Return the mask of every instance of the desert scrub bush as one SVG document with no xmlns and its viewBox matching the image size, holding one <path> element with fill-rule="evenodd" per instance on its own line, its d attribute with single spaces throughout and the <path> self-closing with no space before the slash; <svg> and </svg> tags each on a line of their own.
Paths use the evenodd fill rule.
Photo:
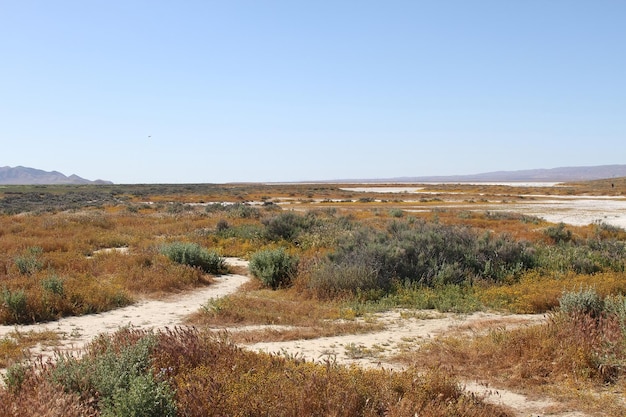
<svg viewBox="0 0 626 417">
<path fill-rule="evenodd" d="M 64 279 L 63 279 L 56 275 L 50 275 L 50 276 L 41 280 L 41 284 L 43 289 L 47 292 L 54 295 L 63 296 L 64 294 Z"/>
<path fill-rule="evenodd" d="M 312 274 L 311 286 L 315 291 L 316 285 L 326 285 L 332 281 L 336 287 L 342 286 L 340 272 L 345 271 L 353 271 L 355 266 L 365 266 L 375 274 L 373 280 L 370 273 L 346 277 L 351 288 L 362 289 L 371 287 L 372 283 L 387 291 L 396 281 L 409 284 L 415 283 L 429 287 L 466 284 L 471 284 L 475 279 L 498 282 L 515 277 L 534 265 L 535 256 L 531 247 L 523 242 L 518 242 L 505 235 L 493 236 L 488 233 L 480 234 L 469 228 L 415 220 L 402 222 L 395 220 L 389 223 L 386 232 L 364 227 L 346 234 L 335 250 L 319 266 L 321 272 Z M 359 276 L 364 280 L 361 285 L 356 281 Z M 322 292 L 328 291 L 322 287 Z M 334 268 L 339 272 L 333 273 Z"/>
<path fill-rule="evenodd" d="M 308 279 L 308 286 L 315 294 L 319 299 L 330 299 L 338 297 L 342 295 L 355 295 L 358 293 L 363 293 L 378 289 L 382 286 L 378 281 L 378 272 L 375 267 L 366 263 L 345 263 L 336 265 L 326 262 L 312 271 Z"/>
<path fill-rule="evenodd" d="M 309 230 L 316 222 L 315 216 L 311 211 L 305 215 L 297 214 L 293 212 L 285 212 L 263 220 L 263 224 L 265 225 L 265 235 L 268 240 L 279 240 L 294 241 L 301 232 Z"/>
<path fill-rule="evenodd" d="M 563 293 L 559 299 L 560 312 L 561 311 L 566 314 L 576 315 L 577 314 L 588 315 L 592 317 L 599 317 L 604 313 L 605 307 L 604 299 L 598 294 L 594 288 L 582 288 L 575 292 L 569 291 Z"/>
<path fill-rule="evenodd" d="M 217 203 L 212 203 L 214 204 L 207 205 L 205 209 L 206 213 L 224 213 L 227 217 L 232 218 L 254 219 L 258 219 L 260 216 L 260 211 L 258 208 L 242 203 L 227 204 Z"/>
<path fill-rule="evenodd" d="M 40 270 L 43 266 L 43 261 L 41 260 L 41 256 L 43 252 L 42 248 L 38 246 L 33 246 L 26 249 L 23 254 L 16 256 L 14 260 L 15 265 L 18 269 L 19 273 L 26 275 L 31 275 L 36 272 Z"/>
<path fill-rule="evenodd" d="M 216 227 L 216 232 L 217 236 L 223 239 L 233 238 L 242 240 L 257 241 L 261 241 L 263 237 L 264 233 L 264 226 L 257 224 L 253 224 L 245 223 L 247 224 L 233 225 L 228 225 L 228 227 Z"/>
<path fill-rule="evenodd" d="M 612 271 L 621 272 L 626 271 L 626 246 L 623 242 L 612 240 L 604 240 L 590 239 L 585 241 L 564 243 L 557 245 L 543 245 L 537 246 L 537 259 L 536 266 L 545 271 L 551 271 L 566 272 L 571 271 L 582 274 L 590 274 L 605 271 Z"/>
<path fill-rule="evenodd" d="M 555 243 L 563 243 L 570 242 L 573 236 L 571 230 L 565 228 L 565 224 L 561 222 L 555 226 L 550 226 L 544 230 L 544 234 L 548 237 Z"/>
<path fill-rule="evenodd" d="M 250 258 L 249 267 L 250 271 L 253 275 L 261 280 L 263 284 L 273 289 L 288 286 L 296 273 L 299 260 L 297 256 L 291 255 L 283 248 L 258 251 L 254 253 Z"/>
<path fill-rule="evenodd" d="M 29 312 L 27 306 L 27 298 L 25 290 L 14 290 L 12 291 L 6 288 L 2 288 L 2 303 L 0 306 L 0 320 L 5 324 L 22 323 L 29 319 Z"/>
<path fill-rule="evenodd" d="M 178 263 L 198 268 L 208 273 L 217 274 L 221 273 L 225 271 L 225 266 L 224 259 L 214 251 L 210 251 L 196 243 L 184 242 L 173 242 L 162 246 L 159 251 L 171 260 Z"/>
<path fill-rule="evenodd" d="M 101 336 L 93 341 L 89 347 L 86 355 L 81 358 L 77 358 L 62 354 L 56 358 L 56 363 L 49 372 L 49 379 L 55 383 L 60 384 L 66 391 L 78 393 L 84 401 L 92 398 L 96 399 L 102 415 L 107 417 L 120 416 L 176 416 L 176 408 L 173 391 L 165 381 L 156 379 L 151 368 L 151 354 L 157 344 L 157 337 L 151 334 L 134 332 L 129 329 L 122 329 L 113 336 Z"/>
<path fill-rule="evenodd" d="M 404 213 L 405 212 L 401 209 L 392 209 L 390 210 L 389 211 L 389 215 L 392 217 L 399 218 L 403 217 Z"/>
</svg>

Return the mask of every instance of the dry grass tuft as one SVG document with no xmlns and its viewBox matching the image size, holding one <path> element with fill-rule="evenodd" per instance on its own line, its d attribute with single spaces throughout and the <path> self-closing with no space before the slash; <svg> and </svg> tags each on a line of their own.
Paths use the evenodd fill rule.
<svg viewBox="0 0 626 417">
<path fill-rule="evenodd" d="M 582 409 L 606 412 L 611 408 L 613 416 L 624 415 L 626 407 L 616 395 L 593 401 L 587 396 L 582 398 L 577 394 L 584 391 L 602 393 L 608 383 L 614 391 L 626 392 L 626 340 L 616 317 L 603 317 L 595 318 L 588 315 L 552 314 L 548 323 L 509 330 L 497 329 L 471 339 L 466 336 L 443 338 L 426 345 L 417 351 L 401 354 L 400 360 L 413 366 L 426 367 L 439 364 L 452 371 L 459 377 L 473 381 L 477 376 L 493 385 L 529 392 L 549 392 L 565 402 L 569 402 Z"/>
</svg>

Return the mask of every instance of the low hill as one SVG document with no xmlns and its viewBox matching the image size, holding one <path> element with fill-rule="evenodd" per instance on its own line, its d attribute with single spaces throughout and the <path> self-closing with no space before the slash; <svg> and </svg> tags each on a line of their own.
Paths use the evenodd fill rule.
<svg viewBox="0 0 626 417">
<path fill-rule="evenodd" d="M 400 177 L 388 179 L 372 180 L 370 182 L 563 182 L 586 181 L 622 177 L 626 177 L 626 165 L 604 165 L 600 166 L 563 167 L 548 169 L 539 169 L 508 171 L 500 171 L 466 175 L 434 176 L 408 177 Z"/>
<path fill-rule="evenodd" d="M 0 184 L 5 185 L 34 185 L 71 184 L 112 184 L 112 182 L 101 180 L 91 181 L 80 177 L 76 175 L 67 176 L 57 171 L 47 171 L 20 166 L 14 167 L 5 166 L 0 168 Z"/>
</svg>

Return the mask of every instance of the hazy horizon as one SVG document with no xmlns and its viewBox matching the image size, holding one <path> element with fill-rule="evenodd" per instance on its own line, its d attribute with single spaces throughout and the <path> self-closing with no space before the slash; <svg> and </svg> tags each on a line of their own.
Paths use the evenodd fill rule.
<svg viewBox="0 0 626 417">
<path fill-rule="evenodd" d="M 192 1 L 177 3 L 160 1 L 52 2 L 5 2 L 0 9 L 0 45 L 4 61 L 0 69 L 0 122 L 1 166 L 23 166 L 123 184 L 170 183 L 276 182 L 479 174 L 485 172 L 621 164 L 626 153 L 626 55 L 621 52 L 626 41 L 626 3 L 611 1 L 535 1 L 519 2 L 473 1 L 316 2 Z"/>
</svg>

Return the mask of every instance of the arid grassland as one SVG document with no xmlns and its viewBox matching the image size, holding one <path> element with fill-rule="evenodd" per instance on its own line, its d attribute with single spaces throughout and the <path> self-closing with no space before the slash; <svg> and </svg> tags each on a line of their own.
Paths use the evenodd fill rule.
<svg viewBox="0 0 626 417">
<path fill-rule="evenodd" d="M 558 416 L 626 415 L 626 231 L 610 222 L 612 214 L 598 210 L 596 221 L 567 223 L 546 221 L 552 215 L 574 216 L 562 203 L 582 199 L 622 204 L 626 199 L 626 178 L 548 187 L 446 184 L 235 184 L 27 186 L 0 186 L 0 325 L 15 327 L 0 337 L 0 368 L 5 368 L 0 395 L 0 416 L 452 416 L 528 416 L 527 411 L 464 388 L 474 381 L 551 402 L 540 411 Z M 208 300 L 179 327 L 152 331 L 133 328 L 133 323 L 92 340 L 79 355 L 59 351 L 52 359 L 35 357 L 43 346 L 58 346 L 66 335 L 51 331 L 23 331 L 26 325 L 115 310 L 145 300 L 167 299 L 214 286 L 217 279 L 227 273 L 249 274 L 253 279 L 228 296 Z M 424 341 L 408 337 L 392 355 L 381 355 L 386 346 L 366 347 L 353 343 L 344 347 L 350 357 L 377 357 L 381 366 L 347 366 L 331 354 L 309 359 L 287 350 L 274 355 L 245 348 L 256 343 L 304 342 L 326 337 L 365 336 L 391 328 L 380 316 L 393 313 L 408 321 L 425 323 L 441 314 L 469 315 L 477 312 L 518 315 L 490 326 L 446 332 Z M 246 259 L 250 268 L 227 263 L 225 257 Z M 521 315 L 543 314 L 528 322 Z"/>
</svg>

